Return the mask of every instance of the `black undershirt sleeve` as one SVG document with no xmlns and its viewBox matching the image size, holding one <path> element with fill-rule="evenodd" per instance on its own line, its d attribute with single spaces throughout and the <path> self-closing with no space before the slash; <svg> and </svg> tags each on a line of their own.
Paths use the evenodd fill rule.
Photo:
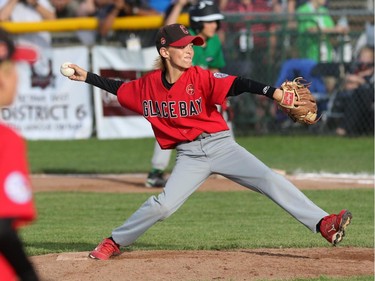
<svg viewBox="0 0 375 281">
<path fill-rule="evenodd" d="M 85 82 L 92 85 L 100 88 L 117 96 L 117 92 L 120 87 L 124 82 L 123 81 L 102 77 L 88 71 L 87 76 L 87 77 Z"/>
<path fill-rule="evenodd" d="M 18 236 L 16 230 L 12 226 L 13 219 L 7 218 L 2 218 L 0 221 L 0 251 L 1 255 L 5 258 L 12 267 L 21 281 L 35 281 L 39 280 L 37 275 L 33 268 L 24 251 L 22 243 Z"/>
<path fill-rule="evenodd" d="M 236 96 L 246 92 L 253 94 L 263 95 L 273 99 L 273 94 L 276 88 L 267 85 L 250 79 L 241 77 L 237 77 L 234 81 L 229 91 L 228 92 L 227 96 Z M 99 76 L 93 73 L 87 72 L 87 77 L 85 82 L 92 85 L 100 88 L 117 96 L 117 91 L 124 82 L 123 81 L 115 80 Z"/>
<path fill-rule="evenodd" d="M 236 96 L 246 92 L 248 93 L 261 95 L 266 96 L 271 99 L 273 99 L 273 95 L 276 89 L 277 88 L 246 78 L 245 78 L 238 76 L 234 81 L 231 87 L 228 92 L 227 96 Z"/>
</svg>

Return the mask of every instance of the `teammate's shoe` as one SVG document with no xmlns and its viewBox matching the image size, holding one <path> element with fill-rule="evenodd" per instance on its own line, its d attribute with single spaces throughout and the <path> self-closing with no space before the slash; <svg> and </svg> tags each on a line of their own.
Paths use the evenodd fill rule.
<svg viewBox="0 0 375 281">
<path fill-rule="evenodd" d="M 112 256 L 116 256 L 121 254 L 119 247 L 113 240 L 109 238 L 105 238 L 93 251 L 89 253 L 89 257 L 93 259 L 106 260 L 107 260 Z"/>
<path fill-rule="evenodd" d="M 343 210 L 338 214 L 332 214 L 323 218 L 320 225 L 320 232 L 323 237 L 330 243 L 331 243 L 335 246 L 340 242 L 341 242 L 343 238 L 345 235 L 345 231 L 346 227 L 350 224 L 352 217 L 352 213 L 347 210 Z"/>
<path fill-rule="evenodd" d="M 164 178 L 164 174 L 163 171 L 157 170 L 152 170 L 148 175 L 147 180 L 145 184 L 146 187 L 151 188 L 155 188 L 164 187 L 166 183 L 167 180 Z"/>
</svg>

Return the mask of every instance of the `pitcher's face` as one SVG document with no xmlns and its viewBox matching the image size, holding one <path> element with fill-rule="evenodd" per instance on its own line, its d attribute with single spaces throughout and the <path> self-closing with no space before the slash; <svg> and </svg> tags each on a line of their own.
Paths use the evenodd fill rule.
<svg viewBox="0 0 375 281">
<path fill-rule="evenodd" d="M 192 66 L 192 62 L 194 55 L 194 53 L 193 44 L 191 43 L 183 47 L 174 47 L 170 46 L 166 48 L 162 48 L 161 50 L 161 54 L 164 58 L 170 62 L 171 66 L 179 68 L 186 69 Z"/>
</svg>

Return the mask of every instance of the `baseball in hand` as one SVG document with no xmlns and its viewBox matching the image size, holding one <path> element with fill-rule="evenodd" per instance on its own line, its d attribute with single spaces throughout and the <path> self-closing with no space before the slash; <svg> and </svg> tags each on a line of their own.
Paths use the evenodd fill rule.
<svg viewBox="0 0 375 281">
<path fill-rule="evenodd" d="M 71 62 L 66 62 L 61 65 L 60 70 L 61 74 L 67 77 L 68 77 L 72 76 L 75 72 L 75 70 L 74 69 L 69 67 L 69 64 L 70 66 Z"/>
</svg>

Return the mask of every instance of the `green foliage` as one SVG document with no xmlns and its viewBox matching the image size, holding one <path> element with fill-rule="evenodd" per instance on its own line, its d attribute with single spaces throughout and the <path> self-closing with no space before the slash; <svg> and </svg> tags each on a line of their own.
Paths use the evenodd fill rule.
<svg viewBox="0 0 375 281">
<path fill-rule="evenodd" d="M 373 137 L 353 138 L 344 138 L 328 136 L 257 136 L 253 137 L 240 137 L 236 138 L 238 142 L 270 167 L 285 170 L 289 172 L 302 171 L 306 172 L 359 173 L 374 173 L 374 141 Z M 149 172 L 154 145 L 154 138 L 140 139 L 101 140 L 95 139 L 68 141 L 28 141 L 29 160 L 32 173 L 55 173 L 59 174 L 70 173 L 120 173 Z M 168 170 L 170 171 L 175 161 L 171 161 Z"/>
<path fill-rule="evenodd" d="M 173 249 L 177 250 L 188 249 L 222 249 L 247 248 L 332 247 L 318 234 L 313 234 L 270 200 L 260 194 L 246 190 L 234 192 L 197 192 L 174 214 L 163 222 L 158 223 L 151 228 L 132 245 L 130 249 Z M 90 193 L 80 192 L 37 192 L 35 196 L 38 213 L 38 220 L 33 224 L 21 230 L 28 254 L 33 255 L 62 252 L 88 251 L 94 248 L 101 239 L 110 235 L 112 229 L 122 224 L 151 194 Z M 306 195 L 329 213 L 339 211 L 345 207 L 353 212 L 353 221 L 347 231 L 347 235 L 341 245 L 345 246 L 374 248 L 374 208 L 373 203 L 374 191 L 369 189 L 353 190 L 305 191 Z"/>
</svg>

